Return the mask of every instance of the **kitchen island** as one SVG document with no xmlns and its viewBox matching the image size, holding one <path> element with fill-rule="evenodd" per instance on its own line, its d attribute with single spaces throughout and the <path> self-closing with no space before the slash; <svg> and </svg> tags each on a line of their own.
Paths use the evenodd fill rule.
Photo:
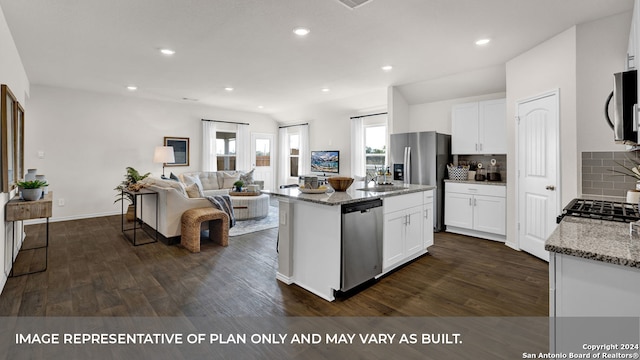
<svg viewBox="0 0 640 360">
<path fill-rule="evenodd" d="M 279 202 L 278 267 L 277 279 L 287 284 L 295 284 L 329 301 L 335 300 L 335 292 L 341 288 L 342 205 L 366 203 L 371 200 L 382 199 L 383 211 L 382 268 L 377 278 L 409 261 L 427 253 L 427 247 L 433 243 L 433 191 L 436 186 L 398 184 L 394 186 L 384 187 L 371 185 L 367 191 L 359 190 L 367 188 L 364 182 L 354 182 L 346 192 L 335 192 L 331 190 L 321 194 L 304 194 L 297 188 L 287 188 L 265 193 L 275 196 Z"/>
<path fill-rule="evenodd" d="M 585 339 L 596 339 L 601 343 L 623 343 L 629 336 L 637 345 L 638 321 L 640 314 L 640 236 L 636 234 L 630 235 L 630 223 L 565 216 L 545 243 L 545 249 L 550 252 L 549 275 L 550 292 L 549 313 L 553 320 L 550 330 L 550 347 L 552 352 L 579 352 Z"/>
</svg>

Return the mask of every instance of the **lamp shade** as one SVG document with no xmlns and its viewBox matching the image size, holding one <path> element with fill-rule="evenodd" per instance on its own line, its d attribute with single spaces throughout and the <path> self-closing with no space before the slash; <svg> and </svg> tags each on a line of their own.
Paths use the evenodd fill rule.
<svg viewBox="0 0 640 360">
<path fill-rule="evenodd" d="M 156 163 L 171 163 L 175 162 L 175 159 L 173 147 L 167 146 L 156 146 L 155 148 L 153 162 Z"/>
</svg>

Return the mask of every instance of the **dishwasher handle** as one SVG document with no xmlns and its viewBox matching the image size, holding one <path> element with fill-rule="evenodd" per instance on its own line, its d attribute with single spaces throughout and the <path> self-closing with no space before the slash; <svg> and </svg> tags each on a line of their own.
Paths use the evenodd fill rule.
<svg viewBox="0 0 640 360">
<path fill-rule="evenodd" d="M 370 211 L 370 209 L 382 206 L 382 199 L 375 199 L 373 200 L 369 200 L 361 202 L 342 205 L 342 213 L 345 214 L 357 212 L 365 213 Z"/>
</svg>

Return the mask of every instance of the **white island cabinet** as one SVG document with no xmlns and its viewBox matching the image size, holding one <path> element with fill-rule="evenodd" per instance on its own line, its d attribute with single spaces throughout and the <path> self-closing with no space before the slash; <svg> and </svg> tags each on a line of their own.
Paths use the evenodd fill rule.
<svg viewBox="0 0 640 360">
<path fill-rule="evenodd" d="M 398 190 L 383 192 L 364 191 L 358 190 L 364 187 L 364 183 L 355 183 L 345 192 L 332 192 L 320 194 L 302 194 L 297 188 L 279 189 L 269 193 L 279 200 L 278 263 L 277 279 L 287 284 L 295 284 L 329 301 L 333 301 L 337 290 L 341 289 L 342 205 L 353 204 L 374 199 L 382 199 L 383 208 L 382 268 L 378 277 L 427 252 L 426 248 L 433 243 L 433 186 L 417 185 L 407 185 Z"/>
</svg>

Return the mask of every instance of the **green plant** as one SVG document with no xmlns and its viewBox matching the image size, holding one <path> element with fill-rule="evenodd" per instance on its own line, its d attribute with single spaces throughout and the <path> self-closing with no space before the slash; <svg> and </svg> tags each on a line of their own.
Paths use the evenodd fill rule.
<svg viewBox="0 0 640 360">
<path fill-rule="evenodd" d="M 125 180 L 124 180 L 115 188 L 113 189 L 117 191 L 116 197 L 118 198 L 114 202 L 122 201 L 126 198 L 132 205 L 134 201 L 134 195 L 129 193 L 123 193 L 123 190 L 136 191 L 140 190 L 143 187 L 142 184 L 138 184 L 139 181 L 144 179 L 150 175 L 150 172 L 142 175 L 135 169 L 131 167 L 126 167 L 126 173 L 124 176 Z"/>
<path fill-rule="evenodd" d="M 25 189 L 34 189 L 41 188 L 49 185 L 46 181 L 38 180 L 33 180 L 31 181 L 26 181 L 18 182 L 17 184 L 20 188 Z"/>
<path fill-rule="evenodd" d="M 244 182 L 240 180 L 239 180 L 235 182 L 234 183 L 233 185 L 237 188 L 242 188 L 244 186 Z"/>
</svg>

